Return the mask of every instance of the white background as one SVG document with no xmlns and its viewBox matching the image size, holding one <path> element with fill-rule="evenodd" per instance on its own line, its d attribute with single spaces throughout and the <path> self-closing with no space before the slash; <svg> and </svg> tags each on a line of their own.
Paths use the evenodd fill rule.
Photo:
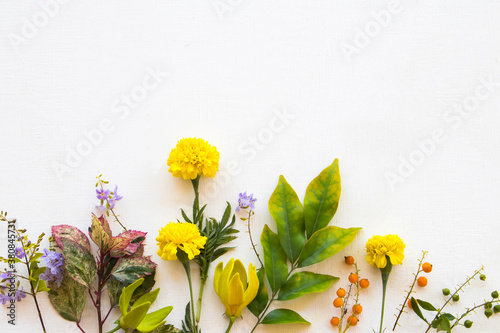
<svg viewBox="0 0 500 333">
<path fill-rule="evenodd" d="M 331 306 L 337 288 L 346 287 L 349 268 L 342 261 L 344 255 L 355 255 L 364 276 L 371 280 L 371 287 L 360 295 L 364 310 L 353 332 L 369 332 L 379 325 L 381 290 L 379 272 L 364 261 L 364 243 L 374 234 L 398 233 L 406 242 L 405 265 L 393 269 L 386 308 L 386 328 L 392 328 L 397 305 L 401 303 L 422 250 L 429 250 L 428 260 L 435 265 L 427 288 L 418 290 L 417 296 L 441 305 L 440 289 L 456 285 L 484 263 L 487 282 L 474 281 L 450 312 L 455 313 L 482 300 L 500 286 L 499 252 L 500 140 L 497 131 L 500 124 L 500 86 L 484 86 L 484 81 L 500 82 L 500 1 L 447 1 L 409 0 L 391 7 L 387 1 L 265 1 L 257 0 L 71 1 L 49 8 L 50 16 L 40 7 L 45 1 L 0 0 L 0 155 L 0 208 L 18 219 L 19 227 L 27 227 L 32 238 L 58 224 L 70 224 L 86 231 L 95 202 L 94 178 L 101 173 L 113 184 L 117 184 L 124 198 L 116 208 L 124 224 L 148 232 L 147 251 L 158 264 L 157 284 L 162 289 L 155 307 L 175 305 L 168 322 L 180 326 L 188 296 L 187 282 L 179 262 L 163 262 L 156 254 L 155 236 L 163 225 L 180 217 L 179 207 L 189 208 L 192 202 L 190 183 L 170 176 L 165 160 L 180 137 L 203 137 L 221 152 L 221 170 L 216 179 L 204 179 L 201 188 L 209 215 L 220 217 L 227 199 L 234 207 L 239 192 L 247 190 L 259 198 L 252 228 L 257 239 L 265 223 L 275 228 L 266 204 L 282 173 L 302 198 L 308 183 L 337 157 L 340 161 L 343 191 L 338 212 L 331 224 L 364 227 L 355 241 L 340 254 L 312 267 L 314 271 L 342 277 L 327 293 L 306 296 L 281 305 L 299 311 L 312 325 L 261 326 L 257 332 L 334 332 L 328 321 L 338 311 Z M 202 317 L 203 332 L 224 332 L 227 322 L 209 279 Z M 40 331 L 32 300 L 26 299 L 17 306 L 17 327 L 8 326 L 5 314 L 0 315 L 1 332 Z M 49 333 L 78 332 L 71 323 L 60 318 L 42 294 L 41 302 Z M 122 96 L 144 92 L 141 86 L 151 69 L 168 74 L 133 107 L 125 107 Z M 239 221 L 240 236 L 235 250 L 222 258 L 225 262 L 232 257 L 255 263 L 243 222 Z M 499 314 L 487 320 L 479 310 L 472 332 L 496 332 L 500 321 Z M 403 315 L 399 332 L 424 332 L 425 324 L 412 313 Z M 249 332 L 255 318 L 246 310 L 231 332 Z M 94 310 L 88 303 L 83 324 L 88 332 L 96 332 Z M 104 120 L 112 128 L 100 138 L 95 132 Z M 380 24 L 374 14 L 397 8 Z M 1 227 L 2 255 L 6 254 L 5 227 Z M 438 142 L 429 143 L 435 131 L 444 133 Z M 89 144 L 85 134 L 94 131 L 95 144 Z M 259 138 L 259 150 L 252 148 L 251 138 Z M 292 114 L 288 120 L 278 120 L 276 114 Z M 462 114 L 453 106 L 469 103 Z M 359 31 L 367 29 L 371 36 L 363 37 Z M 85 156 L 73 156 L 78 148 Z M 118 313 L 112 314 L 108 330 Z"/>
</svg>

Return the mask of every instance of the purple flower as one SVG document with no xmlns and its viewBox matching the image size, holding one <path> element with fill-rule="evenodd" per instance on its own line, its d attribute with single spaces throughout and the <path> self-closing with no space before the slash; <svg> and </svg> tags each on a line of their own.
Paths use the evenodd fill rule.
<svg viewBox="0 0 500 333">
<path fill-rule="evenodd" d="M 248 196 L 246 192 L 239 194 L 238 205 L 237 209 L 236 207 L 236 212 L 238 212 L 242 209 L 247 209 L 249 208 L 252 212 L 255 208 L 255 203 L 258 199 L 253 197 L 253 193 Z"/>
<path fill-rule="evenodd" d="M 108 199 L 110 192 L 109 190 L 100 189 L 96 189 L 97 196 L 95 197 L 100 200 L 104 200 Z"/>
<path fill-rule="evenodd" d="M 15 250 L 15 254 L 17 258 L 22 259 L 25 257 L 25 253 L 22 247 L 17 247 Z"/>
<path fill-rule="evenodd" d="M 111 198 L 112 200 L 117 201 L 121 200 L 124 197 L 119 195 L 118 196 L 117 189 L 118 191 L 118 187 L 116 184 L 115 186 L 112 197 Z"/>
<path fill-rule="evenodd" d="M 23 287 L 21 287 L 21 289 L 16 290 L 16 292 L 14 298 L 19 302 L 24 298 L 26 297 L 26 293 L 23 291 Z"/>
<path fill-rule="evenodd" d="M 0 279 L 9 279 L 11 275 L 10 274 L 9 272 L 4 272 L 0 274 Z"/>
<path fill-rule="evenodd" d="M 40 274 L 40 279 L 41 279 L 47 282 L 53 282 L 57 283 L 58 287 L 59 287 L 63 279 L 63 274 L 64 258 L 62 254 L 54 251 L 50 251 L 44 248 L 44 255 L 40 258 L 44 259 L 46 265 L 46 269 L 44 273 Z"/>
<path fill-rule="evenodd" d="M 5 303 L 10 303 L 11 298 L 7 295 L 5 295 L 1 293 L 0 294 L 0 303 L 3 305 L 7 304 Z"/>
</svg>

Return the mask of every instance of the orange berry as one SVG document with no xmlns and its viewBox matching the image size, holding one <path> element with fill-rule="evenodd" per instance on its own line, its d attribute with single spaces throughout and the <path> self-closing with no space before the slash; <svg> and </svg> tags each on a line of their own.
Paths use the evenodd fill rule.
<svg viewBox="0 0 500 333">
<path fill-rule="evenodd" d="M 422 276 L 417 279 L 418 286 L 419 285 L 421 287 L 425 287 L 427 285 L 428 281 L 426 277 Z"/>
<path fill-rule="evenodd" d="M 341 288 L 339 288 L 336 293 L 338 297 L 339 297 L 343 298 L 346 294 L 346 293 L 345 289 Z"/>
<path fill-rule="evenodd" d="M 411 299 L 409 299 L 407 303 L 408 306 L 411 310 L 412 308 Z"/>
<path fill-rule="evenodd" d="M 335 299 L 333 303 L 333 305 L 337 308 L 343 307 L 342 306 L 344 303 L 343 299 L 339 297 Z"/>
<path fill-rule="evenodd" d="M 359 285 L 360 283 L 360 287 L 363 288 L 368 288 L 370 284 L 370 283 L 368 279 L 361 279 Z"/>
<path fill-rule="evenodd" d="M 353 305 L 353 308 L 352 309 L 355 314 L 360 314 L 362 312 L 363 308 L 360 304 L 356 304 L 358 305 Z"/>
<path fill-rule="evenodd" d="M 349 318 L 348 316 L 347 323 L 351 324 L 349 325 L 351 326 L 356 326 L 358 322 L 358 318 L 355 316 L 350 316 Z"/>
<path fill-rule="evenodd" d="M 339 325 L 340 321 L 341 320 L 337 317 L 332 317 L 332 319 L 330 321 L 331 325 L 335 327 Z"/>
<path fill-rule="evenodd" d="M 345 263 L 348 265 L 353 265 L 354 263 L 354 258 L 351 256 L 345 256 Z"/>
<path fill-rule="evenodd" d="M 427 262 L 422 265 L 422 269 L 424 272 L 429 273 L 431 272 L 433 267 L 430 263 Z"/>
<path fill-rule="evenodd" d="M 348 280 L 352 283 L 356 283 L 358 280 L 358 275 L 354 273 L 351 273 L 348 278 Z"/>
</svg>

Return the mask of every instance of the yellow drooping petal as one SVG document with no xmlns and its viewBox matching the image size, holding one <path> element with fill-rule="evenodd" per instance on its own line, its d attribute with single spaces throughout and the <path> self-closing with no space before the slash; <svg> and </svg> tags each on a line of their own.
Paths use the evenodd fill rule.
<svg viewBox="0 0 500 333">
<path fill-rule="evenodd" d="M 190 260 L 200 253 L 200 249 L 204 248 L 207 238 L 208 237 L 201 236 L 198 228 L 195 224 L 186 222 L 180 223 L 171 222 L 159 230 L 159 235 L 156 239 L 159 249 L 156 253 L 164 260 L 177 260 L 177 250 L 180 249 L 185 252 Z"/>
<path fill-rule="evenodd" d="M 242 284 L 239 273 L 236 273 L 231 279 L 229 284 L 228 303 L 230 309 L 230 313 L 226 313 L 226 315 L 231 316 L 238 317 L 237 312 L 241 304 L 243 304 L 244 292 L 244 287 Z"/>
<path fill-rule="evenodd" d="M 215 146 L 212 146 L 206 141 L 200 138 L 184 138 L 179 140 L 176 146 L 170 153 L 167 163 L 170 172 L 176 177 L 181 177 L 184 179 L 195 179 L 200 175 L 211 177 L 214 177 L 219 167 L 219 163 L 220 155 Z"/>
<path fill-rule="evenodd" d="M 231 279 L 236 273 L 239 273 L 242 284 L 245 288 L 247 285 L 247 274 L 244 266 L 242 262 L 238 259 L 236 260 L 235 260 L 231 275 Z"/>
<path fill-rule="evenodd" d="M 253 301 L 257 294 L 259 289 L 259 281 L 256 270 L 256 266 L 255 266 L 250 263 L 248 269 L 248 274 L 249 280 L 248 285 L 244 293 L 243 300 L 242 304 L 239 306 L 235 315 L 236 317 L 240 317 L 242 312 L 245 307 Z"/>
<path fill-rule="evenodd" d="M 223 271 L 223 262 L 218 262 L 220 263 L 216 266 L 214 274 L 214 288 L 217 295 L 219 295 L 219 281 Z"/>
</svg>

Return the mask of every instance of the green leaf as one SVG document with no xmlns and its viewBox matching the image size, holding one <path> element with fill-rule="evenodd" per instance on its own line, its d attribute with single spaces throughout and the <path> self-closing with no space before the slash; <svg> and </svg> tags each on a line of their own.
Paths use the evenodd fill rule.
<svg viewBox="0 0 500 333">
<path fill-rule="evenodd" d="M 177 329 L 172 325 L 168 324 L 170 325 L 167 325 L 161 326 L 150 332 L 153 333 L 182 333 L 182 331 L 178 329 Z M 133 333 L 141 333 L 137 330 L 134 330 Z"/>
<path fill-rule="evenodd" d="M 137 288 L 139 286 L 143 283 L 144 279 L 140 278 L 135 281 L 126 287 L 123 288 L 119 301 L 120 310 L 124 316 L 127 314 L 131 298 L 134 292 Z"/>
<path fill-rule="evenodd" d="M 424 321 L 427 322 L 427 321 L 423 315 L 417 302 L 415 298 L 412 297 L 410 302 L 411 302 L 412 307 L 413 311 Z"/>
<path fill-rule="evenodd" d="M 338 163 L 338 159 L 336 159 L 330 166 L 326 168 L 308 185 L 304 201 L 304 217 L 306 233 L 308 238 L 312 236 L 313 233 L 327 226 L 335 214 L 337 210 L 341 193 L 341 181 Z"/>
<path fill-rule="evenodd" d="M 296 273 L 289 278 L 281 288 L 279 294 L 278 300 L 282 301 L 289 300 L 311 293 L 317 293 L 325 291 L 330 288 L 334 281 L 338 280 L 340 278 L 332 276 L 319 274 L 305 271 L 303 272 Z"/>
<path fill-rule="evenodd" d="M 449 313 L 444 313 L 441 315 L 447 317 L 449 321 L 455 320 L 456 318 L 455 316 Z"/>
<path fill-rule="evenodd" d="M 438 326 L 437 329 L 438 333 L 440 331 L 445 331 L 449 333 L 451 333 L 451 324 L 448 318 L 447 317 L 442 315 L 442 316 L 438 317 L 442 320 L 441 321 Z"/>
<path fill-rule="evenodd" d="M 287 256 L 281 245 L 277 234 L 271 231 L 266 223 L 261 236 L 261 242 L 264 252 L 264 256 L 265 272 L 272 291 L 277 291 L 282 286 L 286 279 L 288 274 Z"/>
<path fill-rule="evenodd" d="M 265 269 L 263 266 L 257 273 L 259 281 L 259 289 L 257 294 L 253 301 L 246 307 L 251 311 L 254 316 L 258 317 L 264 310 L 269 300 L 269 296 L 265 282 Z"/>
<path fill-rule="evenodd" d="M 50 301 L 53 307 L 64 319 L 75 322 L 80 321 L 85 305 L 86 293 L 87 289 L 86 287 L 78 283 L 68 275 L 65 271 L 61 285 L 58 288 L 56 283 L 52 282 L 49 283 L 50 290 L 48 293 Z"/>
<path fill-rule="evenodd" d="M 305 230 L 303 208 L 297 195 L 293 189 L 287 182 L 283 176 L 280 176 L 278 185 L 269 200 L 269 210 L 277 226 L 279 239 L 287 256 L 292 263 L 296 261 L 305 243 Z"/>
<path fill-rule="evenodd" d="M 98 247 L 103 253 L 106 253 L 108 249 L 108 245 L 110 245 L 111 239 L 109 235 L 105 230 L 100 220 L 94 215 L 92 221 L 92 226 L 89 230 L 89 234 L 92 240 Z"/>
<path fill-rule="evenodd" d="M 91 288 L 97 274 L 96 271 L 96 264 L 94 258 L 88 249 L 73 241 L 62 237 L 61 242 L 63 246 L 63 254 L 65 261 L 65 268 L 71 278 L 81 284 Z"/>
<path fill-rule="evenodd" d="M 431 303 L 418 299 L 417 300 L 418 303 L 424 310 L 429 311 L 438 311 Z"/>
<path fill-rule="evenodd" d="M 352 228 L 346 229 L 334 226 L 330 226 L 316 231 L 306 243 L 298 259 L 298 267 L 305 267 L 322 261 L 339 252 L 352 242 L 361 228 Z"/>
<path fill-rule="evenodd" d="M 275 309 L 267 314 L 265 318 L 263 319 L 262 324 L 282 324 L 295 323 L 310 324 L 310 323 L 294 311 L 287 309 Z"/>
<path fill-rule="evenodd" d="M 36 287 L 36 293 L 42 292 L 45 291 L 50 291 L 50 288 L 48 288 L 45 281 L 40 279 L 37 284 Z"/>
<path fill-rule="evenodd" d="M 142 277 L 152 274 L 155 270 L 156 264 L 150 260 L 144 257 L 121 257 L 111 271 L 111 275 L 117 280 L 124 283 L 128 284 L 133 282 Z"/>
</svg>

